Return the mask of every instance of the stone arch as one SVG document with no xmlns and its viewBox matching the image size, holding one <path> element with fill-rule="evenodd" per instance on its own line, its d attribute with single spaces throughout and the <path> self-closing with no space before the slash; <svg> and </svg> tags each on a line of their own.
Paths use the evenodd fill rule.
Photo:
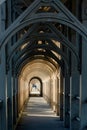
<svg viewBox="0 0 87 130">
<path fill-rule="evenodd" d="M 30 58 L 29 55 L 27 55 L 20 61 L 18 61 L 18 65 L 16 66 L 15 67 L 16 76 L 18 73 L 18 76 L 21 71 L 23 67 L 24 66 L 29 62 L 35 59 L 38 59 L 38 57 L 37 57 L 33 59 L 32 55 Z M 51 63 L 56 67 L 57 66 L 53 63 L 51 62 L 53 61 L 49 61 L 49 59 L 50 57 L 47 53 L 45 58 L 46 58 L 48 59 L 44 59 L 41 57 L 40 59 L 46 60 L 50 62 Z M 61 60 L 57 59 L 54 60 L 61 66 L 62 69 L 63 67 L 63 65 Z M 51 57 L 51 58 L 55 59 L 52 57 Z M 43 55 L 45 56 L 45 54 Z M 68 67 L 69 67 L 69 66 L 68 65 Z"/>
<path fill-rule="evenodd" d="M 43 94 L 43 85 L 42 80 L 38 77 L 32 77 L 29 82 L 29 86 L 30 88 L 30 83 L 33 79 L 37 79 L 40 83 L 40 95 L 42 98 Z"/>
</svg>

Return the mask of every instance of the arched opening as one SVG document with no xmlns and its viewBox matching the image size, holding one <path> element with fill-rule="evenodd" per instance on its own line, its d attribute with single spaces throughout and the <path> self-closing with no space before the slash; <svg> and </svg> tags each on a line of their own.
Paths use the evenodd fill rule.
<svg viewBox="0 0 87 130">
<path fill-rule="evenodd" d="M 6 92 L 0 96 L 4 97 L 6 109 L 4 109 L 7 113 L 7 109 L 11 108 L 11 115 L 8 110 L 8 115 L 5 115 L 5 120 L 7 119 L 6 116 L 8 116 L 8 120 L 10 120 L 13 127 L 13 120 L 15 120 L 14 124 L 16 124 L 17 120 L 21 111 L 27 100 L 31 98 L 31 96 L 35 96 L 39 97 L 42 96 L 50 106 L 55 114 L 59 116 L 62 121 L 64 118 L 65 127 L 72 127 L 75 121 L 78 130 L 78 121 L 80 121 L 79 116 L 79 104 L 80 106 L 79 99 L 80 99 L 79 94 L 80 79 L 79 77 L 81 72 L 78 70 L 81 70 L 79 53 L 81 48 L 79 44 L 77 46 L 75 43 L 77 40 L 77 34 L 80 34 L 80 36 L 86 38 L 87 34 L 87 30 L 80 23 L 63 5 L 59 0 L 53 0 L 55 1 L 49 0 L 35 0 L 35 2 L 28 8 L 25 11 L 5 32 L 3 36 L 0 37 L 0 71 L 4 70 L 2 77 L 0 73 L 1 84 Z M 7 96 L 11 99 L 9 104 L 7 105 Z M 5 56 L 8 59 L 3 60 Z M 3 78 L 6 84 L 3 83 Z M 28 118 L 27 111 L 25 112 Z M 76 111 L 74 110 L 76 106 Z M 4 120 L 4 115 L 2 120 Z M 9 128 L 11 126 L 8 126 L 8 130 Z M 40 108 L 41 101 L 39 106 Z M 74 45 L 73 43 L 74 40 Z"/>
<path fill-rule="evenodd" d="M 29 84 L 29 97 L 35 96 L 38 97 L 38 96 L 42 97 L 42 93 L 43 89 L 42 86 L 42 82 L 40 78 L 38 77 L 34 77 L 30 79 Z"/>
<path fill-rule="evenodd" d="M 23 105 L 28 98 L 33 97 L 43 97 L 53 110 L 56 115 L 59 115 L 59 108 L 57 108 L 57 105 L 59 100 L 58 96 L 59 98 L 59 87 L 58 74 L 60 75 L 59 67 L 61 66 L 54 66 L 51 62 L 40 59 L 35 59 L 26 64 L 25 65 L 22 69 L 20 73 L 18 81 L 19 81 L 18 89 L 19 97 L 18 96 L 19 112 L 20 112 Z M 37 86 L 32 86 L 35 85 Z"/>
</svg>

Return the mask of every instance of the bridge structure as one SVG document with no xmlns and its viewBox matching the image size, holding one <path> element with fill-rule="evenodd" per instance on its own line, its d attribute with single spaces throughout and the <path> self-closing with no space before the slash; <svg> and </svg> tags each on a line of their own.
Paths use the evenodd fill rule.
<svg viewBox="0 0 87 130">
<path fill-rule="evenodd" d="M 63 121 L 65 128 L 69 128 L 71 130 L 87 130 L 87 0 L 78 0 L 74 1 L 64 0 L 1 0 L 0 3 L 0 130 L 13 130 L 17 124 L 19 117 L 20 119 L 20 114 L 25 103 L 29 97 L 30 93 L 31 81 L 39 86 L 40 92 L 39 96 L 44 97 L 55 113 L 59 116 L 61 121 Z"/>
</svg>

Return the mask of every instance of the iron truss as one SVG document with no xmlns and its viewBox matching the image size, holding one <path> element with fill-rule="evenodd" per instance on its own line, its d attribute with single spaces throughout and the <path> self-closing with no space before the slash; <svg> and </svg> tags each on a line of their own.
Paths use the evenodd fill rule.
<svg viewBox="0 0 87 130">
<path fill-rule="evenodd" d="M 61 28 L 61 26 L 66 26 L 71 28 L 74 30 L 86 39 L 87 39 L 87 31 L 83 25 L 74 17 L 72 13 L 70 13 L 68 9 L 58 0 L 42 0 L 28 1 L 24 0 L 20 1 L 21 0 L 17 1 L 14 0 L 13 3 L 13 10 L 18 12 L 18 16 L 10 26 L 5 30 L 0 37 L 0 50 L 3 48 L 1 47 L 7 45 L 9 40 L 16 35 L 20 35 L 19 36 L 15 43 L 10 46 L 10 50 L 8 53 L 7 64 L 9 64 L 9 61 L 13 59 L 15 59 L 12 61 L 19 61 L 19 56 L 22 62 L 23 61 L 22 59 L 24 54 L 29 53 L 35 51 L 34 55 L 38 54 L 39 56 L 39 50 L 43 52 L 44 51 L 48 52 L 49 48 L 50 49 L 50 53 L 53 53 L 53 51 L 55 52 L 54 54 L 56 57 L 55 53 L 56 53 L 61 56 L 61 58 L 69 68 L 69 60 L 68 53 L 64 53 L 61 47 L 59 48 L 57 44 L 56 43 L 57 41 L 61 43 L 60 44 L 70 51 L 71 53 L 75 55 L 77 62 L 77 67 L 79 67 L 80 60 L 79 57 L 78 51 L 75 45 L 72 44 L 64 35 L 59 28 Z M 34 43 L 36 40 L 38 44 L 34 45 L 32 39 L 34 39 Z M 42 41 L 42 45 L 40 45 L 39 46 L 38 41 Z M 17 54 L 16 58 L 15 55 L 15 54 Z M 57 59 L 59 59 L 58 57 L 57 55 Z M 30 54 L 29 54 L 30 56 L 32 55 Z M 50 55 L 51 57 L 53 56 L 51 55 Z M 52 42 L 55 41 L 54 43 Z M 30 48 L 30 52 L 29 51 Z"/>
</svg>

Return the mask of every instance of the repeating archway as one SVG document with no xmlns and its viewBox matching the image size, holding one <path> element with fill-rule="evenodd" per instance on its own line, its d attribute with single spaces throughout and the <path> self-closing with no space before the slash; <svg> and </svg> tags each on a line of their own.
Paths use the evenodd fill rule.
<svg viewBox="0 0 87 130">
<path fill-rule="evenodd" d="M 38 13 L 36 13 L 36 12 L 38 8 L 39 7 L 43 5 L 43 2 L 44 2 L 45 6 L 47 3 L 49 6 L 49 1 L 41 1 L 40 0 L 38 1 L 36 0 L 30 7 L 29 6 L 27 10 L 26 8 L 26 11 L 16 20 L 15 21 L 5 32 L 4 35 L 4 37 L 0 37 L 0 49 L 2 46 L 3 45 L 7 44 L 8 41 L 12 36 L 25 27 L 26 27 L 32 24 L 37 23 L 45 22 L 49 23 L 48 22 L 52 23 L 53 22 L 62 24 L 67 25 L 67 26 L 72 28 L 73 29 L 77 32 L 79 33 L 86 38 L 87 34 L 87 31 L 79 21 L 66 9 L 60 1 L 51 1 L 53 6 L 58 10 L 59 10 L 60 13 L 56 14 L 52 13 L 45 12 L 47 13 L 43 13 L 43 15 L 42 15 Z M 32 12 L 34 12 L 33 16 L 32 13 Z M 71 48 L 73 51 L 72 45 Z M 62 15 L 59 14 L 62 13 Z M 73 52 L 76 53 L 76 51 Z M 34 8 L 35 6 L 35 10 Z M 30 14 L 32 15 L 29 15 Z M 65 17 L 62 17 L 63 16 Z M 80 25 L 82 26 L 79 26 Z"/>
<path fill-rule="evenodd" d="M 21 72 L 23 67 L 30 62 L 37 59 L 37 60 L 40 59 L 44 61 L 48 61 L 49 63 L 53 64 L 53 67 L 54 65 L 56 69 L 58 65 L 58 63 L 61 67 L 62 68 L 63 68 L 63 64 L 62 61 L 55 57 L 56 56 L 50 55 L 47 53 L 45 56 L 45 54 L 41 56 L 36 55 L 38 56 L 36 57 L 31 56 L 33 55 L 29 56 L 29 55 L 23 58 L 22 61 L 19 62 L 17 66 L 15 66 L 14 71 L 16 75 L 20 75 Z M 44 57 L 43 58 L 43 56 L 44 56 Z M 55 62 L 54 63 L 54 61 L 55 61 Z"/>
<path fill-rule="evenodd" d="M 40 5 L 44 3 L 43 2 L 48 5 L 49 5 L 49 1 L 47 0 L 35 0 L 35 2 L 19 17 L 2 35 L 4 35 L 0 37 L 0 51 L 4 52 L 3 51 L 3 45 L 5 48 L 5 45 L 9 44 L 8 42 L 16 33 L 20 31 L 26 27 L 34 26 L 34 24 L 39 25 L 45 23 L 47 23 L 50 27 L 51 29 L 51 25 L 55 26 L 51 23 L 59 23 L 59 24 L 67 26 L 71 28 L 77 32 L 87 40 L 87 31 L 79 21 L 63 6 L 59 0 L 50 0 L 54 6 L 60 13 L 56 14 L 52 13 L 43 13 L 43 15 L 35 12 L 39 6 L 42 6 Z M 55 60 L 52 64 L 54 65 L 56 61 L 62 68 L 63 62 L 62 64 L 62 60 L 65 64 L 66 62 L 66 67 L 71 67 L 70 66 L 70 63 L 66 59 L 70 58 L 64 52 L 61 48 L 55 48 L 53 45 L 52 49 L 50 46 L 36 46 L 29 49 L 32 49 L 28 51 L 28 47 L 27 45 L 25 50 L 24 48 L 21 52 L 21 56 L 20 54 L 20 48 L 24 43 L 27 39 L 26 37 L 23 39 L 19 39 L 23 41 L 19 41 L 13 45 L 11 46 L 10 47 L 14 49 L 14 53 L 12 52 L 10 52 L 10 63 L 12 68 L 9 69 L 13 69 L 17 74 L 20 73 L 25 64 L 35 59 L 35 56 L 38 60 L 40 54 L 41 57 L 42 55 L 41 59 L 43 59 L 42 57 L 44 56 L 44 60 L 48 59 L 46 60 L 48 61 L 49 60 L 50 64 L 52 61 L 52 59 Z M 57 35 L 61 33 L 60 32 L 55 35 L 57 41 L 59 41 L 65 46 L 66 44 L 66 49 L 69 48 L 69 49 L 72 53 L 73 55 L 74 53 L 77 59 L 78 64 L 79 62 L 79 55 L 77 50 L 74 45 L 67 40 L 64 38 L 63 33 L 57 40 Z M 46 36 L 42 34 L 42 36 L 39 35 L 41 34 L 33 34 L 33 32 L 29 39 L 32 45 L 32 41 L 33 37 L 35 40 L 37 37 L 38 41 L 40 38 L 40 36 L 42 41 L 43 40 L 48 36 L 46 33 Z M 63 60 L 58 59 L 58 58 L 51 55 L 52 54 L 51 50 L 49 53 L 49 49 L 48 47 L 54 51 L 58 54 L 60 53 L 61 57 L 63 57 Z M 38 50 L 38 48 L 45 50 L 46 48 L 46 53 L 40 53 Z M 46 40 L 51 40 L 52 35 L 49 35 L 48 39 Z M 20 42 L 20 46 L 16 44 L 19 44 L 17 43 Z M 69 97 L 69 95 L 68 94 L 64 95 L 67 96 Z M 33 49 L 34 51 L 33 55 L 32 56 Z M 14 63 L 13 62 L 14 60 L 16 62 Z M 14 45 L 17 46 L 15 48 Z M 17 51 L 18 51 L 19 51 L 18 54 Z M 11 63 L 11 62 L 13 63 L 12 65 Z M 8 62 L 9 64 L 9 59 Z M 65 69 L 65 66 L 63 66 L 64 67 Z M 13 76 L 15 77 L 14 74 Z M 32 12 L 34 11 L 34 13 Z M 34 31 L 33 29 L 32 31 Z M 65 39 L 65 43 L 64 41 Z M 68 44 L 70 43 L 70 45 Z M 16 56 L 16 52 L 17 54 Z M 33 16 L 32 14 L 33 13 Z M 52 29 L 53 31 L 53 28 Z M 5 76 L 5 73 L 4 74 Z M 68 83 L 68 80 L 67 81 Z"/>
<path fill-rule="evenodd" d="M 62 13 L 62 15 L 60 15 L 52 13 L 43 13 L 43 15 L 39 14 L 35 14 L 34 16 L 34 13 L 32 17 L 32 15 L 30 16 L 28 15 L 33 13 L 31 12 L 33 11 L 34 12 L 35 9 L 33 9 L 37 7 L 38 9 L 38 5 L 39 7 L 42 1 L 38 0 L 39 1 L 35 0 L 35 2 L 29 7 L 28 8 L 13 24 L 5 31 L 4 36 L 3 38 L 1 35 L 0 39 L 1 43 L 0 41 L 0 49 L 2 45 L 7 43 L 7 42 L 14 34 L 28 25 L 33 24 L 31 23 L 46 22 L 60 22 L 58 23 L 66 25 L 68 26 L 74 29 L 75 29 L 75 31 L 79 33 L 84 37 L 86 38 L 87 36 L 87 31 L 84 27 L 72 14 L 72 13 L 69 12 L 65 6 L 64 8 L 64 6 L 59 0 L 51 1 L 54 6 L 55 3 L 55 7 L 57 7 Z M 46 4 L 48 3 L 49 6 L 49 1 L 47 1 Z M 26 17 L 27 16 L 29 16 L 28 18 L 27 20 Z M 66 17 L 61 17 L 61 16 L 65 16 Z"/>
<path fill-rule="evenodd" d="M 17 48 L 17 46 L 13 49 L 11 50 L 10 55 L 9 57 L 11 57 L 7 59 L 11 60 L 10 59 L 13 55 L 14 53 L 15 55 L 14 51 L 15 53 L 16 49 L 20 47 L 19 46 L 23 46 L 22 45 L 24 41 L 26 41 L 24 42 L 30 41 L 29 46 L 33 45 L 32 44 L 32 41 L 34 41 L 35 38 L 37 41 L 37 39 L 40 40 L 45 40 L 49 41 L 49 39 L 51 39 L 58 40 L 56 41 L 60 42 L 60 45 L 62 43 L 64 45 L 69 48 L 72 53 L 74 54 L 77 59 L 78 63 L 79 62 L 79 58 L 76 48 L 72 45 L 73 44 L 68 41 L 69 40 L 64 41 L 63 37 L 64 38 L 63 36 L 61 41 L 61 39 L 59 40 L 58 36 L 56 36 L 52 34 L 51 35 L 49 34 L 33 34 L 29 36 L 28 39 L 23 39 L 25 40 L 21 41 L 21 45 L 20 45 L 19 44 Z M 53 42 L 50 40 L 51 44 Z M 20 42 L 16 43 L 17 44 Z M 63 42 L 62 41 L 63 39 Z M 61 51 L 62 51 L 62 50 L 61 49 Z M 33 39 L 33 40 L 32 40 L 32 39 Z"/>
</svg>

